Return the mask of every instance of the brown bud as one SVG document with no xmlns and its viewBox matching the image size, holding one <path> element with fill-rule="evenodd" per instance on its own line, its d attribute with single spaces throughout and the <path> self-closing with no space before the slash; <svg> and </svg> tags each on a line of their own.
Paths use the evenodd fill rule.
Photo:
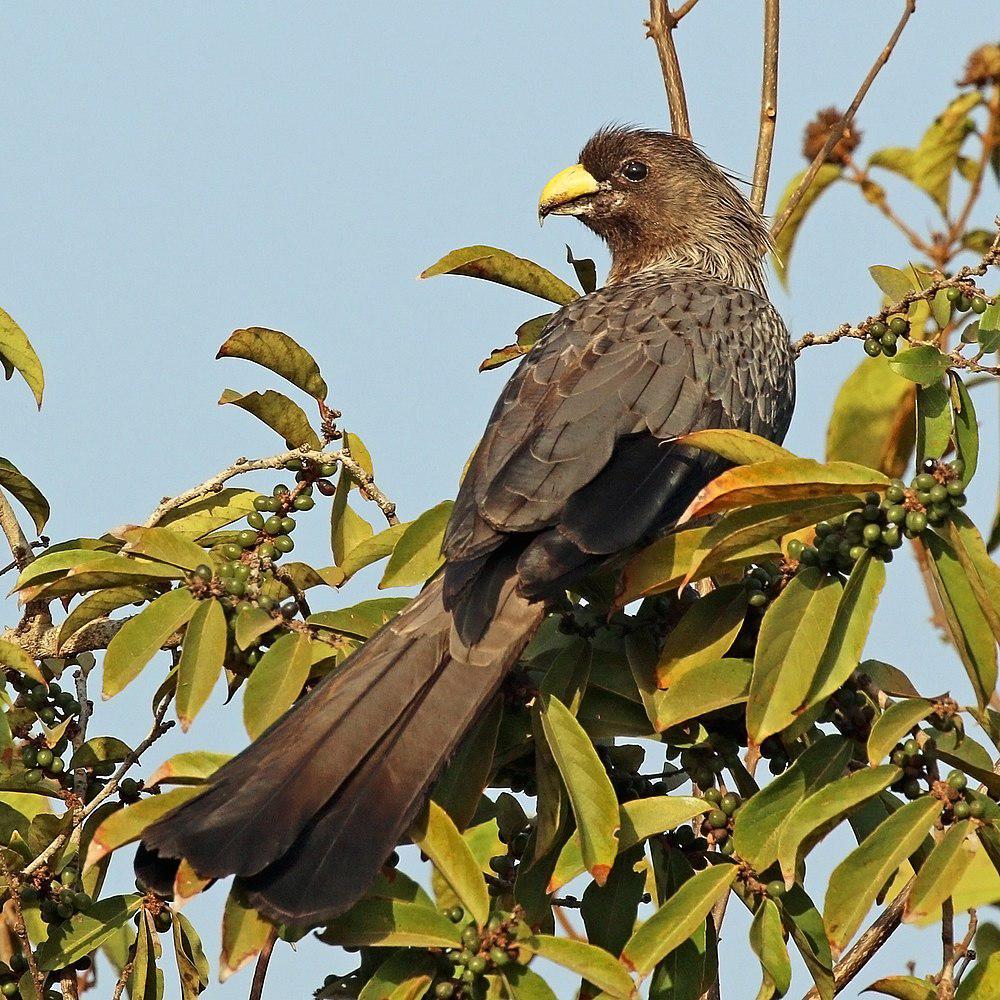
<svg viewBox="0 0 1000 1000">
<path fill-rule="evenodd" d="M 842 115 L 836 108 L 830 107 L 819 112 L 814 120 L 807 125 L 803 137 L 803 154 L 807 160 L 812 161 L 822 150 L 832 129 L 840 122 Z M 847 126 L 841 136 L 826 156 L 825 162 L 845 164 L 861 141 L 862 134 L 853 123 Z"/>
<path fill-rule="evenodd" d="M 1000 43 L 990 43 L 982 46 L 972 52 L 967 61 L 963 78 L 958 81 L 958 85 L 984 86 L 993 83 L 1000 83 Z"/>
</svg>

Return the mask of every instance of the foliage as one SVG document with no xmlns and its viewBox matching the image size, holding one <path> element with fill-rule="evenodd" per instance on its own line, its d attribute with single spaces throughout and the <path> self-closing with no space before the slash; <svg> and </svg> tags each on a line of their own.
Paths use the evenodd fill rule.
<svg viewBox="0 0 1000 1000">
<path fill-rule="evenodd" d="M 632 555 L 618 578 L 569 594 L 567 608 L 550 615 L 504 687 L 504 697 L 476 726 L 410 833 L 430 866 L 423 885 L 397 869 L 318 936 L 329 945 L 359 949 L 356 971 L 326 979 L 317 997 L 535 999 L 555 996 L 532 962 L 539 956 L 581 979 L 580 997 L 698 1000 L 716 979 L 718 929 L 730 894 L 753 915 L 747 945 L 760 964 L 760 1000 L 787 992 L 797 952 L 824 1000 L 835 994 L 836 961 L 876 906 L 893 920 L 953 923 L 953 909 L 1000 902 L 1000 715 L 994 709 L 1000 624 L 1000 571 L 978 529 L 962 511 L 981 447 L 968 372 L 1000 347 L 1000 305 L 972 281 L 987 269 L 949 274 L 952 257 L 982 243 L 950 204 L 954 173 L 969 179 L 974 202 L 1000 131 L 998 97 L 967 89 L 953 101 L 914 148 L 891 147 L 869 156 L 868 167 L 891 171 L 925 191 L 951 228 L 946 242 L 917 240 L 929 259 L 904 268 L 873 266 L 881 308 L 853 331 L 869 354 L 838 395 L 824 463 L 737 431 L 702 431 L 683 440 L 732 464 L 692 502 L 677 532 Z M 192 749 L 136 780 L 129 773 L 176 717 L 186 730 L 221 683 L 254 738 L 406 604 L 398 595 L 341 606 L 335 592 L 363 568 L 384 562 L 380 588 L 420 585 L 437 571 L 450 500 L 402 523 L 374 478 L 372 459 L 358 435 L 341 429 L 317 360 L 284 332 L 251 327 L 233 333 L 218 355 L 253 362 L 289 383 L 304 405 L 273 389 L 221 397 L 263 421 L 287 447 L 271 458 L 239 463 L 158 508 L 142 525 L 52 545 L 39 557 L 14 546 L 25 618 L 0 641 L 6 709 L 0 714 L 0 853 L 10 941 L 0 972 L 4 996 L 43 997 L 59 981 L 84 990 L 94 954 L 104 952 L 133 1000 L 163 996 L 162 949 L 174 950 L 184 1000 L 204 992 L 211 973 L 196 930 L 177 907 L 208 884 L 182 864 L 172 901 L 148 893 L 103 895 L 107 866 L 154 820 L 194 794 L 226 756 Z M 931 603 L 975 700 L 967 706 L 940 692 L 919 692 L 900 667 L 862 657 L 881 592 L 894 585 L 893 555 L 908 543 L 918 558 Z M 935 997 L 946 976 L 961 998 L 995 995 L 1000 976 L 1000 930 L 983 923 L 972 964 L 969 936 L 934 979 L 892 975 L 870 987 L 887 997 Z M 496 248 L 477 245 L 450 252 L 422 275 L 457 274 L 491 280 L 562 305 L 579 293 L 544 267 Z M 104 697 L 119 697 L 144 669 L 161 672 L 149 737 L 135 748 L 91 730 L 91 673 L 99 670 Z M 221 977 L 234 973 L 273 943 L 275 930 L 232 892 L 224 905 Z M 785 271 L 799 226 L 827 187 L 851 182 L 892 221 L 884 191 L 847 154 L 821 172 L 777 245 Z M 0 310 L 0 357 L 42 400 L 42 368 L 21 329 Z M 291 560 L 297 519 L 327 502 L 332 565 Z M 846 822 L 856 840 L 824 887 L 808 876 L 811 852 Z M 49 503 L 26 475 L 0 459 L 0 485 L 43 530 Z M 494 368 L 528 351 L 548 315 L 528 319 L 483 365 Z M 281 474 L 269 494 L 224 485 L 246 472 Z M 586 940 L 553 933 L 566 909 L 581 911 Z M 988 115 L 978 160 L 964 154 L 976 111 Z M 596 284 L 594 263 L 567 257 L 585 294 Z M 379 532 L 367 518 L 372 506 L 387 524 Z M 955 669 L 941 687 L 963 684 Z"/>
</svg>

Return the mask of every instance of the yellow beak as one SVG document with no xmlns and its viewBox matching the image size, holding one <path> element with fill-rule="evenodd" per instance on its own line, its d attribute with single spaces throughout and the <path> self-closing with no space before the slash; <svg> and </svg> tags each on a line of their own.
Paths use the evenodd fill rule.
<svg viewBox="0 0 1000 1000">
<path fill-rule="evenodd" d="M 580 163 L 558 172 L 545 186 L 539 200 L 538 209 L 540 221 L 550 214 L 575 214 L 569 206 L 578 198 L 597 193 L 600 189 L 598 182 Z"/>
</svg>

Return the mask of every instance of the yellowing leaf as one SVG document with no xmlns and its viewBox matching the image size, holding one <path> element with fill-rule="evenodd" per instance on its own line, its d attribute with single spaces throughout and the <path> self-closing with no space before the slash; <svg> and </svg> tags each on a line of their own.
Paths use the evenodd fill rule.
<svg viewBox="0 0 1000 1000">
<path fill-rule="evenodd" d="M 577 291 L 545 268 L 531 261 L 494 247 L 478 245 L 454 250 L 421 273 L 420 278 L 428 278 L 442 274 L 455 274 L 476 277 L 502 284 L 562 305 L 569 303 L 580 297 Z"/>
<path fill-rule="evenodd" d="M 143 555 L 154 560 L 190 570 L 206 563 L 207 554 L 200 546 L 170 529 L 162 527 L 132 527 L 121 533 L 126 543 L 123 552 L 131 554 Z"/>
<path fill-rule="evenodd" d="M 908 922 L 918 921 L 937 910 L 952 893 L 973 860 L 978 842 L 974 833 L 973 824 L 968 820 L 953 823 L 944 834 L 920 869 L 906 900 L 904 918 Z"/>
<path fill-rule="evenodd" d="M 40 409 L 44 387 L 44 377 L 40 360 L 24 332 L 6 311 L 0 308 L 0 359 L 5 360 L 5 368 L 12 368 L 20 373 L 29 387 Z"/>
<path fill-rule="evenodd" d="M 766 439 L 738 429 L 705 429 L 683 435 L 675 439 L 675 443 L 708 451 L 718 455 L 737 465 L 750 464 L 757 462 L 796 458 L 793 453 Z"/>
<path fill-rule="evenodd" d="M 379 586 L 380 590 L 389 587 L 421 584 L 432 575 L 443 564 L 444 558 L 441 552 L 442 539 L 453 507 L 453 501 L 445 501 L 426 511 L 410 524 L 395 545 Z"/>
<path fill-rule="evenodd" d="M 101 822 L 93 836 L 85 863 L 88 868 L 96 863 L 104 856 L 125 845 L 138 840 L 147 827 L 170 811 L 201 793 L 201 787 L 179 787 L 155 796 L 144 798 L 135 804 L 114 812 Z"/>
<path fill-rule="evenodd" d="M 163 594 L 135 617 L 126 622 L 110 642 L 104 660 L 103 696 L 106 700 L 118 693 L 137 676 L 170 637 L 190 620 L 199 604 L 187 589 L 179 588 Z"/>
<path fill-rule="evenodd" d="M 301 408 L 286 396 L 273 390 L 243 394 L 227 388 L 219 399 L 219 405 L 233 404 L 255 416 L 282 437 L 289 449 L 305 445 L 316 450 L 320 449 L 321 443 L 316 433 L 311 427 L 307 416 Z"/>
<path fill-rule="evenodd" d="M 292 338 L 281 332 L 264 328 L 253 327 L 234 331 L 218 351 L 217 358 L 230 357 L 242 358 L 258 364 L 276 373 L 318 400 L 326 399 L 327 386 L 313 357 Z"/>
<path fill-rule="evenodd" d="M 200 602 L 185 631 L 178 668 L 176 701 L 178 717 L 183 730 L 187 731 L 195 717 L 206 702 L 221 672 L 226 651 L 228 630 L 225 616 L 220 602 L 214 598 Z"/>
<path fill-rule="evenodd" d="M 254 910 L 248 907 L 239 899 L 237 894 L 231 891 L 225 905 L 222 924 L 222 947 L 219 976 L 221 983 L 251 962 L 262 949 L 274 929 L 274 925 L 267 921 Z"/>
<path fill-rule="evenodd" d="M 548 935 L 540 934 L 532 937 L 524 944 L 534 953 L 576 973 L 602 990 L 606 996 L 625 1000 L 635 993 L 635 984 L 621 963 L 606 951 L 586 942 Z"/>
</svg>

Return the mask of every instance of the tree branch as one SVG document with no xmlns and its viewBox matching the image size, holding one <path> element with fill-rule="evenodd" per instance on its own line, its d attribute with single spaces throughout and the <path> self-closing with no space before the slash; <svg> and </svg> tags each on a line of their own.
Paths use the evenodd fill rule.
<svg viewBox="0 0 1000 1000">
<path fill-rule="evenodd" d="M 778 100 L 778 68 L 779 52 L 780 0 L 764 0 L 764 36 L 762 81 L 759 130 L 751 196 L 751 203 L 757 212 L 763 213 L 765 204 L 777 120 Z"/>
<path fill-rule="evenodd" d="M 832 127 L 822 148 L 813 160 L 798 186 L 793 192 L 781 214 L 772 225 L 771 235 L 774 239 L 785 226 L 805 192 L 809 188 L 821 166 L 826 162 L 829 154 L 853 120 L 860 106 L 881 69 L 886 64 L 910 18 L 916 9 L 916 0 L 904 0 L 904 9 L 900 19 L 887 44 L 879 54 L 857 92 L 848 109 L 838 123 Z"/>
<path fill-rule="evenodd" d="M 17 568 L 21 570 L 35 559 L 31 544 L 22 529 L 15 513 L 6 495 L 0 492 L 0 526 L 6 538 Z"/>
<path fill-rule="evenodd" d="M 881 948 L 898 927 L 901 921 L 906 900 L 915 880 L 911 879 L 898 894 L 884 911 L 862 935 L 857 942 L 834 967 L 834 994 L 839 993 L 861 970 Z M 802 1000 L 819 1000 L 818 990 L 814 987 L 804 996 Z"/>
<path fill-rule="evenodd" d="M 689 116 L 679 61 L 672 33 L 682 17 L 692 9 L 697 1 L 686 3 L 676 14 L 670 11 L 667 0 L 650 0 L 650 18 L 646 21 L 647 37 L 653 40 L 659 58 L 670 114 L 672 131 L 677 135 L 689 139 L 691 135 Z"/>
</svg>

